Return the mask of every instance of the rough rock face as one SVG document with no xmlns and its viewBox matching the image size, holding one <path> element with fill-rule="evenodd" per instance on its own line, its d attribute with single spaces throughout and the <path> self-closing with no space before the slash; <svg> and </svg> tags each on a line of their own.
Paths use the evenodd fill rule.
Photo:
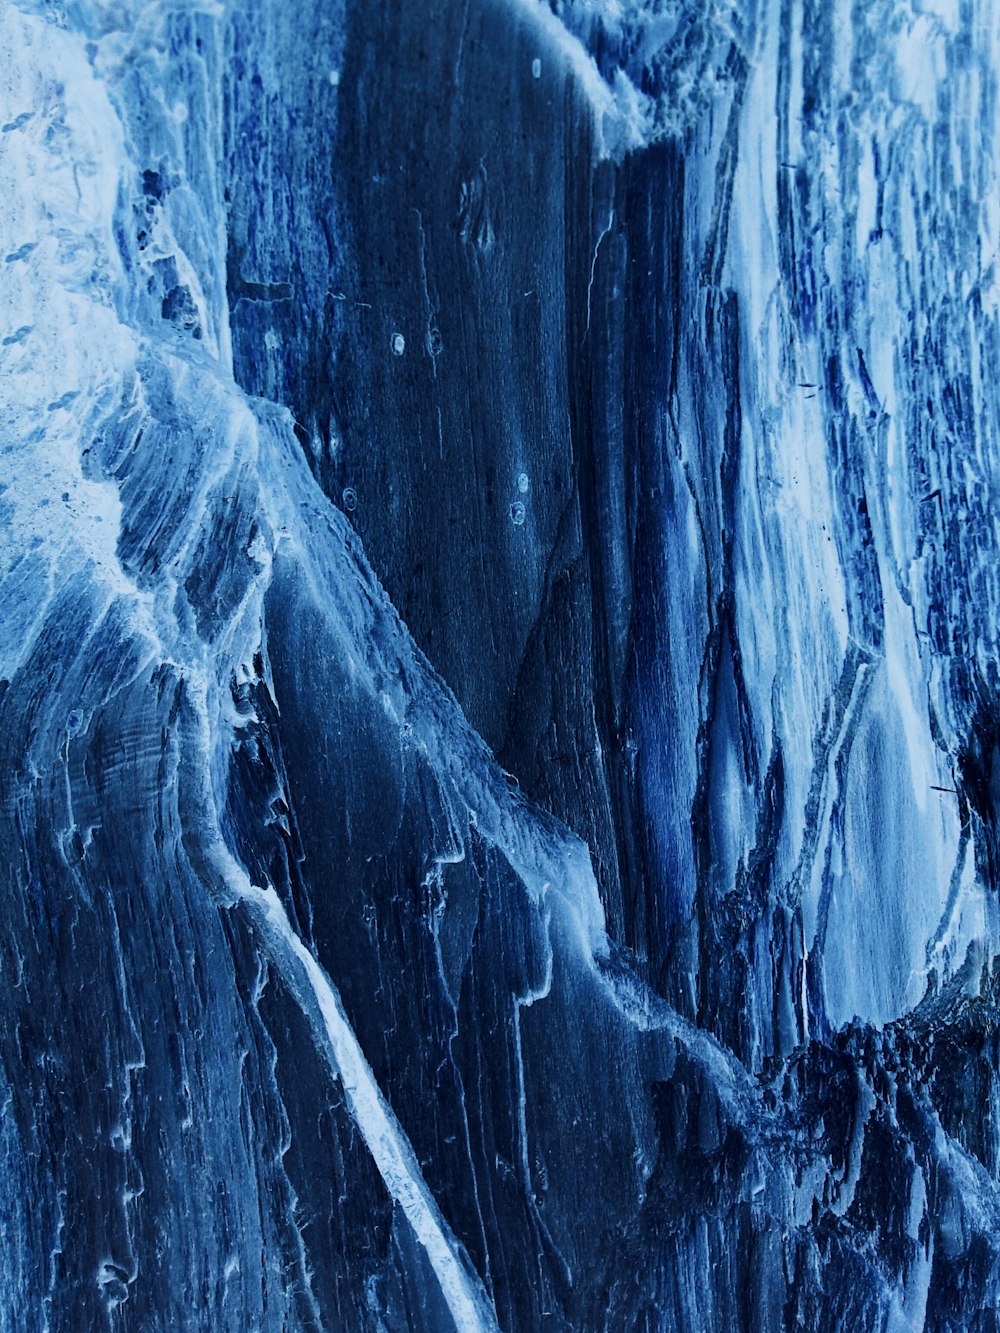
<svg viewBox="0 0 1000 1333">
<path fill-rule="evenodd" d="M 0 825 L 5 903 L 0 943 L 0 1330 L 989 1330 L 1000 1307 L 998 495 L 998 16 L 990 0 L 699 0 L 619 5 L 537 0 L 244 0 L 13 0 L 0 11 L 0 526 Z"/>
</svg>

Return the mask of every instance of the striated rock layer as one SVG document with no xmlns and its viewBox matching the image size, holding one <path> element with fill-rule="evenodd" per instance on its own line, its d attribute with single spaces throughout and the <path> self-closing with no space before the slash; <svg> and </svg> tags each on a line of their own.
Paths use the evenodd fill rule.
<svg viewBox="0 0 1000 1333">
<path fill-rule="evenodd" d="M 0 526 L 0 840 L 4 881 L 0 961 L 0 1330 L 993 1330 L 1000 1304 L 998 570 L 998 97 L 1000 14 L 989 0 L 699 0 L 596 6 L 581 0 L 301 0 L 11 0 L 0 12 Z"/>
</svg>

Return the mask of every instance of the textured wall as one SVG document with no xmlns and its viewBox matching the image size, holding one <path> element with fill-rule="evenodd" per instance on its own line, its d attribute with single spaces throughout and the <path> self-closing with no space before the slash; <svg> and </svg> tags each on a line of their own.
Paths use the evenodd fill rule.
<svg viewBox="0 0 1000 1333">
<path fill-rule="evenodd" d="M 997 284 L 999 15 L 989 0 L 700 0 L 595 6 L 580 0 L 307 0 L 10 2 L 0 12 L 0 865 L 0 1330 L 814 1330 L 994 1329 L 1000 1297 L 998 594 Z"/>
</svg>

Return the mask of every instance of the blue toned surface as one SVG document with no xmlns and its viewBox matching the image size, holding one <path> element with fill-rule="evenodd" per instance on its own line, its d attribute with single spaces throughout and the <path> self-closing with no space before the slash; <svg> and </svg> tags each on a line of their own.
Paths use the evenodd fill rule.
<svg viewBox="0 0 1000 1333">
<path fill-rule="evenodd" d="M 1000 1304 L 998 569 L 997 16 L 988 0 L 703 0 L 595 5 L 579 0 L 304 0 L 294 11 L 278 0 L 13 0 L 0 10 L 0 865 L 0 1330 L 66 1330 L 990 1330 Z"/>
</svg>

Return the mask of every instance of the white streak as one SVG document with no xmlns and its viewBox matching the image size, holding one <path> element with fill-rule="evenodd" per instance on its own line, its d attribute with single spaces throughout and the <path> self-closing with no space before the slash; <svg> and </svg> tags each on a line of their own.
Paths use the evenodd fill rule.
<svg viewBox="0 0 1000 1333">
<path fill-rule="evenodd" d="M 347 1104 L 391 1197 L 398 1203 L 426 1252 L 455 1323 L 460 1331 L 497 1328 L 486 1291 L 459 1259 L 456 1242 L 420 1172 L 412 1146 L 381 1092 L 348 1020 L 336 990 L 314 957 L 294 932 L 274 888 L 260 890 L 247 881 L 239 888 L 240 898 L 250 908 L 276 966 L 309 1017 L 315 1005 L 323 1022 L 322 1027 L 314 1021 L 314 1034 L 342 1080 Z"/>
</svg>

